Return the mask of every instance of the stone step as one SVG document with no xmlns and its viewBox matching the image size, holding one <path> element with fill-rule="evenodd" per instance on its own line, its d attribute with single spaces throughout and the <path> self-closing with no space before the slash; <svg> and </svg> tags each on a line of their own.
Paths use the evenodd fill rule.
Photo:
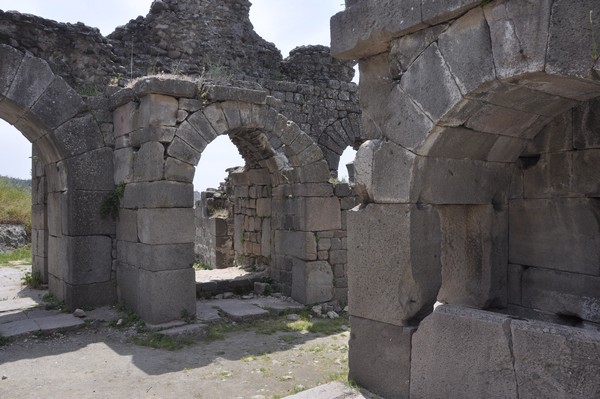
<svg viewBox="0 0 600 399">
<path fill-rule="evenodd" d="M 28 317 L 0 324 L 0 336 L 7 337 L 14 337 L 30 333 L 40 332 L 44 332 L 48 333 L 58 331 L 66 331 L 75 329 L 85 325 L 84 321 L 70 314 L 60 313 L 62 314 L 55 314 L 44 317 L 29 318 Z"/>
</svg>

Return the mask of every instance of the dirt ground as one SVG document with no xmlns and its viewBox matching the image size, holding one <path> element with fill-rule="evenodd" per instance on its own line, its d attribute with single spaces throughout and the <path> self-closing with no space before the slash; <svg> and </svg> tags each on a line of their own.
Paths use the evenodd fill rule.
<svg viewBox="0 0 600 399">
<path fill-rule="evenodd" d="M 211 339 L 197 339 L 190 345 L 175 351 L 140 346 L 131 341 L 139 334 L 134 327 L 122 328 L 103 322 L 95 321 L 78 330 L 43 336 L 30 335 L 17 338 L 0 347 L 0 399 L 49 398 L 171 398 L 232 399 L 236 398 L 267 399 L 280 398 L 334 380 L 345 380 L 347 373 L 347 357 L 349 333 L 344 326 L 329 335 L 297 331 L 284 331 L 273 327 L 288 323 L 283 315 L 265 322 L 238 325 L 226 324 L 222 329 L 224 334 L 210 334 Z"/>
</svg>

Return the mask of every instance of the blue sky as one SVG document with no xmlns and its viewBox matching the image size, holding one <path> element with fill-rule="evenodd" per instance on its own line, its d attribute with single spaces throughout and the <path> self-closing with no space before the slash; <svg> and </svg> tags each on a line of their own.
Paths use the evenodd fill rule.
<svg viewBox="0 0 600 399">
<path fill-rule="evenodd" d="M 265 39 L 274 43 L 281 51 L 284 57 L 295 47 L 308 44 L 318 44 L 329 45 L 329 17 L 344 9 L 344 0 L 251 0 L 252 4 L 250 17 L 256 32 Z M 82 22 L 90 26 L 99 28 L 103 35 L 108 35 L 118 26 L 125 24 L 139 15 L 146 15 L 153 0 L 0 0 L 0 10 L 13 10 L 36 15 L 62 22 Z M 205 150 L 197 169 L 195 183 L 196 189 L 217 186 L 225 175 L 225 168 L 244 165 L 236 150 L 229 140 L 225 138 L 214 142 Z M 23 178 L 30 178 L 30 145 L 22 135 L 0 118 L 0 174 Z M 340 165 L 352 161 L 351 156 L 341 160 Z"/>
</svg>

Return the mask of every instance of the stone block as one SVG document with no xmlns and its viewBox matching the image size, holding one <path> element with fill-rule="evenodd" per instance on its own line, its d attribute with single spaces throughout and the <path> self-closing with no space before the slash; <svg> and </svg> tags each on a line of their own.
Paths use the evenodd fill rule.
<svg viewBox="0 0 600 399">
<path fill-rule="evenodd" d="M 137 182 L 158 181 L 163 179 L 164 171 L 164 159 L 165 149 L 162 143 L 156 142 L 147 142 L 141 146 L 141 147 L 135 154 L 133 165 L 133 181 Z"/>
<path fill-rule="evenodd" d="M 20 116 L 32 107 L 38 100 L 54 80 L 55 76 L 47 62 L 30 54 L 32 53 L 26 52 L 23 58 L 17 73 L 10 88 L 6 94 L 6 98 L 16 105 L 20 111 Z"/>
<path fill-rule="evenodd" d="M 107 282 L 111 279 L 112 261 L 111 253 L 112 249 L 112 241 L 110 237 L 104 236 L 93 236 L 71 237 L 63 237 L 65 247 L 67 264 L 65 271 L 64 278 L 65 282 L 72 285 L 90 284 Z"/>
<path fill-rule="evenodd" d="M 484 83 L 495 79 L 495 73 L 488 25 L 481 7 L 476 7 L 453 23 L 439 38 L 439 49 L 463 95 L 468 94 Z M 434 7 L 443 7 L 448 11 L 448 3 L 440 1 L 436 2 L 427 2 L 424 6 L 424 11 Z M 471 8 L 477 4 L 472 0 L 455 0 L 454 3 L 466 3 L 466 7 Z"/>
<path fill-rule="evenodd" d="M 270 218 L 265 218 L 262 222 L 261 240 L 260 245 L 261 243 L 261 250 L 260 255 L 268 259 L 271 255 L 271 236 L 272 238 L 271 229 L 271 222 Z"/>
<path fill-rule="evenodd" d="M 133 165 L 135 156 L 132 148 L 128 147 L 127 148 L 117 149 L 113 152 L 114 178 L 114 184 L 117 185 L 121 183 L 128 183 L 132 181 L 133 177 Z"/>
<path fill-rule="evenodd" d="M 224 134 L 230 130 L 227 120 L 223 111 L 217 104 L 212 104 L 202 110 L 204 115 L 212 127 L 216 135 Z"/>
<path fill-rule="evenodd" d="M 115 138 L 117 138 L 129 134 L 135 130 L 135 123 L 138 111 L 136 103 L 132 102 L 128 103 L 120 106 L 113 111 L 113 120 L 114 134 Z"/>
<path fill-rule="evenodd" d="M 489 25 L 494 61 L 498 78 L 505 78 L 532 72 L 543 71 L 545 62 L 548 39 L 548 28 L 550 19 L 552 0 L 542 0 L 537 2 L 522 1 L 518 2 L 496 2 L 484 8 L 485 16 Z"/>
<path fill-rule="evenodd" d="M 453 304 L 458 304 L 476 308 L 505 307 L 507 302 L 506 294 L 508 261 L 508 212 L 504 210 L 497 210 L 491 205 L 450 205 L 437 207 L 440 216 L 442 235 L 441 253 L 442 273 L 442 283 L 438 296 L 438 301 Z"/>
<path fill-rule="evenodd" d="M 209 142 L 203 138 L 199 132 L 195 129 L 192 126 L 189 122 L 185 121 L 177 128 L 176 136 L 180 138 L 193 148 L 200 153 L 202 153 L 208 144 Z"/>
<path fill-rule="evenodd" d="M 166 180 L 190 183 L 193 181 L 195 170 L 194 166 L 171 157 L 167 157 L 166 162 L 165 160 L 164 176 Z"/>
<path fill-rule="evenodd" d="M 527 168 L 523 171 L 524 183 L 524 198 L 547 198 L 565 196 L 569 196 L 572 191 L 572 180 L 578 178 L 577 174 L 573 175 L 573 157 L 580 155 L 570 152 L 561 152 L 555 153 L 543 154 L 535 164 Z M 590 173 L 594 170 L 586 170 Z M 583 179 L 588 178 L 584 175 Z"/>
<path fill-rule="evenodd" d="M 176 129 L 175 127 L 163 126 L 148 126 L 137 130 L 130 133 L 130 145 L 134 147 L 138 147 L 147 142 L 157 141 L 163 143 L 168 143 L 172 142 L 175 135 Z"/>
<path fill-rule="evenodd" d="M 0 59 L 4 60 L 0 66 L 0 95 L 5 96 L 10 88 L 14 78 L 17 73 L 23 58 L 23 53 L 5 44 L 0 44 Z"/>
<path fill-rule="evenodd" d="M 178 102 L 175 98 L 158 94 L 149 94 L 141 98 L 139 108 L 137 112 L 135 128 L 141 128 L 149 126 L 175 126 L 177 121 Z"/>
<path fill-rule="evenodd" d="M 80 95 L 67 84 L 63 78 L 57 76 L 31 108 L 28 114 L 33 116 L 43 123 L 46 128 L 53 129 L 59 126 L 84 110 L 85 105 Z"/>
<path fill-rule="evenodd" d="M 462 98 L 460 90 L 457 86 L 456 82 L 436 44 L 432 44 L 418 57 L 402 77 L 400 82 L 400 86 L 407 95 L 419 105 L 419 106 L 432 121 L 436 122 L 456 105 Z"/>
<path fill-rule="evenodd" d="M 450 20 L 462 15 L 470 9 L 477 7 L 482 3 L 475 0 L 435 0 L 431 1 L 423 2 L 422 11 L 422 21 L 429 25 L 436 25 Z"/>
<path fill-rule="evenodd" d="M 447 25 L 443 24 L 420 30 L 412 34 L 403 36 L 391 42 L 391 46 L 389 56 L 391 74 L 396 78 L 400 77 L 410 66 L 421 53 L 434 42 L 437 41 L 440 34 L 447 29 Z"/>
<path fill-rule="evenodd" d="M 137 225 L 137 211 L 135 210 L 121 208 L 119 211 L 119 216 L 116 225 L 116 239 L 125 241 L 134 242 L 138 242 Z"/>
<path fill-rule="evenodd" d="M 326 302 L 333 298 L 333 273 L 331 267 L 328 262 L 322 261 L 314 262 L 294 262 L 293 268 L 292 291 L 292 298 L 297 301 L 303 304 L 310 304 Z"/>
<path fill-rule="evenodd" d="M 66 122 L 50 133 L 55 138 L 55 142 L 66 158 L 82 154 L 105 146 L 103 136 L 96 122 L 91 114 L 87 113 L 82 116 L 74 118 Z"/>
<path fill-rule="evenodd" d="M 519 169 L 513 164 L 490 162 L 485 162 L 467 159 L 463 160 L 426 157 L 417 157 L 414 169 L 410 200 L 434 204 L 474 204 L 505 203 L 507 196 L 506 187 L 510 187 L 512 177 Z"/>
<path fill-rule="evenodd" d="M 600 134 L 598 134 L 600 127 L 600 99 L 596 99 L 581 104 L 573 110 L 573 146 L 577 149 L 581 149 L 600 148 Z"/>
<path fill-rule="evenodd" d="M 435 126 L 417 152 L 422 155 L 439 158 L 483 160 L 488 160 L 489 155 L 496 143 L 502 137 L 497 135 L 485 133 L 462 127 L 441 127 Z"/>
<path fill-rule="evenodd" d="M 519 265 L 508 264 L 507 287 L 507 300 L 508 304 L 517 305 L 521 305 L 522 301 L 522 279 L 524 268 Z"/>
<path fill-rule="evenodd" d="M 596 331 L 588 331 L 578 328 L 564 326 L 536 321 L 514 320 L 511 324 L 511 329 L 513 341 L 514 365 L 516 377 L 519 389 L 519 397 L 528 399 L 549 397 L 576 398 L 590 398 L 598 396 L 600 389 L 597 377 L 600 372 L 600 333 Z"/>
<path fill-rule="evenodd" d="M 65 284 L 65 295 L 64 300 L 69 310 L 73 311 L 78 308 L 93 307 L 101 307 L 115 304 L 117 300 L 117 289 L 115 280 L 104 282 L 91 284 L 75 285 Z"/>
<path fill-rule="evenodd" d="M 350 319 L 351 329 L 348 358 L 350 371 L 349 378 L 369 391 L 390 399 L 401 399 L 409 397 L 411 358 L 411 341 L 416 328 L 412 327 L 402 327 L 353 316 Z"/>
<path fill-rule="evenodd" d="M 150 324 L 159 324 L 179 319 L 185 314 L 189 316 L 194 316 L 196 309 L 195 280 L 195 274 L 194 269 L 190 267 L 188 269 L 153 272 L 144 270 L 139 270 L 138 293 L 138 307 L 135 309 L 142 319 Z"/>
<path fill-rule="evenodd" d="M 305 183 L 303 184 L 294 184 L 292 187 L 292 196 L 297 197 L 332 197 L 334 192 L 333 185 L 329 183 Z"/>
<path fill-rule="evenodd" d="M 342 12 L 335 15 L 331 18 L 331 52 L 334 57 L 349 60 L 366 58 L 372 55 L 379 54 L 387 50 L 389 41 L 393 38 L 417 31 L 427 25 L 422 24 L 421 13 L 421 0 L 408 0 L 398 4 L 392 1 L 386 0 L 383 3 L 379 0 L 363 0 Z"/>
<path fill-rule="evenodd" d="M 348 211 L 348 273 L 350 297 L 349 306 L 351 315 L 399 326 L 407 325 L 414 320 L 420 320 L 432 311 L 441 283 L 440 246 L 441 239 L 439 217 L 436 210 L 430 207 L 405 204 L 370 204 L 363 208 Z"/>
<path fill-rule="evenodd" d="M 211 142 L 221 133 L 217 133 L 203 112 L 196 112 L 189 117 L 188 117 L 187 121 L 197 132 L 203 140 L 207 143 Z"/>
<path fill-rule="evenodd" d="M 290 231 L 276 230 L 274 240 L 275 252 L 276 254 L 289 256 L 309 261 L 317 259 L 317 252 L 316 241 L 314 233 L 298 231 Z"/>
<path fill-rule="evenodd" d="M 415 399 L 426 398 L 519 398 L 517 385 L 515 378 L 511 348 L 510 321 L 508 316 L 477 310 L 447 305 L 441 305 L 423 321 L 413 336 L 411 356 L 410 389 L 410 397 Z"/>
<path fill-rule="evenodd" d="M 181 161 L 189 164 L 193 166 L 197 165 L 201 157 L 201 153 L 196 150 L 184 141 L 178 137 L 175 137 L 172 143 L 168 146 L 167 153 L 168 155 Z"/>
<path fill-rule="evenodd" d="M 50 234 L 58 237 L 63 234 L 62 227 L 63 229 L 63 213 L 67 211 L 62 209 L 66 203 L 65 198 L 67 194 L 63 193 L 49 193 L 47 199 L 47 214 L 45 215 L 47 218 L 47 227 Z M 40 218 L 44 218 L 43 211 L 43 207 L 37 206 L 33 206 L 32 209 L 33 222 L 36 223 L 34 227 L 39 228 L 46 228 Z"/>
<path fill-rule="evenodd" d="M 598 51 L 595 37 L 590 38 L 590 29 L 597 30 L 598 26 L 597 16 L 600 15 L 600 4 L 592 0 L 573 2 L 563 0 L 557 2 L 547 1 L 551 6 L 551 10 L 548 28 L 548 41 L 544 71 L 551 74 L 567 76 L 574 76 L 586 79 L 596 79 L 598 67 L 597 59 L 591 53 L 591 47 L 596 46 L 596 52 Z M 573 63 L 572 60 L 579 60 Z"/>
<path fill-rule="evenodd" d="M 491 134 L 506 135 L 513 137 L 531 139 L 540 131 L 538 129 L 534 131 L 529 128 L 537 122 L 539 116 L 533 113 L 529 113 L 491 104 L 487 104 L 478 110 L 469 118 L 465 124 L 467 128 Z M 529 137 L 526 133 L 531 131 Z"/>
<path fill-rule="evenodd" d="M 271 216 L 271 199 L 269 198 L 258 198 L 257 201 L 256 211 L 258 217 L 267 217 Z"/>
<path fill-rule="evenodd" d="M 69 191 L 66 196 L 62 198 L 62 209 L 61 213 L 62 223 L 62 234 L 74 236 L 99 235 L 111 235 L 115 234 L 115 222 L 111 217 L 103 218 L 100 214 L 100 210 L 103 202 L 108 194 L 108 191 Z"/>
<path fill-rule="evenodd" d="M 133 89 L 135 94 L 140 97 L 150 94 L 158 94 L 175 97 L 182 97 L 193 98 L 196 96 L 197 88 L 197 83 L 191 80 L 183 79 L 165 78 L 158 76 L 147 76 L 141 78 L 135 82 Z"/>
<path fill-rule="evenodd" d="M 138 303 L 139 287 L 139 278 L 140 269 L 136 266 L 129 265 L 118 261 L 116 270 L 117 280 L 117 296 L 120 303 L 130 309 L 138 309 L 139 307 Z"/>
<path fill-rule="evenodd" d="M 113 151 L 109 148 L 103 148 L 95 150 L 64 160 L 65 168 L 67 172 L 67 178 L 69 190 L 103 190 L 108 191 L 113 190 L 114 186 L 113 167 Z"/>
<path fill-rule="evenodd" d="M 206 86 L 208 98 L 216 102 L 229 101 L 237 101 L 255 104 L 265 104 L 267 93 L 261 90 L 255 90 L 228 86 L 212 85 Z"/>
<path fill-rule="evenodd" d="M 533 266 L 598 276 L 600 272 L 598 261 L 600 257 L 600 239 L 597 234 L 600 228 L 600 205 L 596 199 L 573 198 L 565 199 L 545 199 L 517 200 L 511 201 L 509 211 L 510 217 L 509 228 L 509 262 L 515 264 Z"/>
<path fill-rule="evenodd" d="M 191 268 L 195 259 L 193 243 L 181 244 L 159 245 L 151 245 L 122 241 L 117 244 L 117 258 L 119 262 L 134 266 L 144 270 L 153 271 L 177 270 Z"/>
<path fill-rule="evenodd" d="M 541 268 L 530 267 L 522 270 L 521 288 L 522 306 L 566 316 L 576 316 L 584 320 L 599 323 L 600 319 L 600 277 L 555 271 Z"/>
<path fill-rule="evenodd" d="M 137 221 L 138 227 L 138 234 L 140 242 L 147 244 L 174 244 L 193 243 L 195 234 L 193 209 L 189 208 L 168 208 L 164 209 L 139 209 Z"/>
<path fill-rule="evenodd" d="M 299 198 L 300 212 L 299 216 L 300 220 L 300 229 L 306 231 L 311 231 L 313 232 L 329 230 L 337 230 L 341 229 L 341 212 L 339 199 L 336 197 L 331 197 L 311 198 Z"/>
<path fill-rule="evenodd" d="M 573 152 L 572 171 L 572 191 L 575 193 L 582 194 L 586 196 L 595 197 L 600 196 L 600 172 L 597 167 L 600 160 L 600 149 L 593 149 L 589 150 L 577 151 Z"/>
</svg>

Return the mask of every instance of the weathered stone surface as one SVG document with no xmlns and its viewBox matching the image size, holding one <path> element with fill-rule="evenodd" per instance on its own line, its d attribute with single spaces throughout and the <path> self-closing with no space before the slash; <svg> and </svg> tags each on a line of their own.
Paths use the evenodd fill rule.
<svg viewBox="0 0 600 399">
<path fill-rule="evenodd" d="M 521 285 L 522 305 L 531 308 L 567 316 L 576 316 L 584 320 L 599 323 L 600 319 L 600 277 L 555 271 L 541 268 L 530 267 L 522 271 Z"/>
<path fill-rule="evenodd" d="M 101 217 L 100 210 L 105 199 L 109 192 L 105 191 L 90 191 L 76 190 L 67 195 L 63 195 L 58 205 L 61 206 L 61 211 L 57 213 L 61 221 L 57 226 L 62 226 L 62 234 L 76 236 L 99 235 L 111 235 L 115 233 L 115 222 L 110 217 L 106 218 Z M 53 216 L 51 212 L 47 212 L 49 217 Z M 49 223 L 50 230 L 52 231 L 52 225 Z"/>
<path fill-rule="evenodd" d="M 181 208 L 167 208 L 165 209 L 139 209 L 137 218 L 138 228 L 138 235 L 141 242 L 147 244 L 168 244 L 191 243 L 194 241 L 195 230 L 192 221 L 193 219 L 193 209 Z"/>
<path fill-rule="evenodd" d="M 29 112 L 42 122 L 47 128 L 52 129 L 57 127 L 82 111 L 85 107 L 80 95 L 65 82 L 62 78 L 57 76 L 44 92 L 42 96 L 38 99 Z M 60 101 L 55 100 L 60 97 Z"/>
<path fill-rule="evenodd" d="M 404 92 L 411 97 L 432 121 L 437 121 L 462 99 L 461 93 L 436 43 L 434 43 L 425 50 L 414 62 L 402 77 L 400 85 Z"/>
<path fill-rule="evenodd" d="M 134 157 L 133 170 L 133 181 L 138 182 L 151 182 L 161 180 L 163 179 L 164 171 L 164 159 L 165 149 L 162 143 L 156 142 L 148 142 L 143 144 Z"/>
<path fill-rule="evenodd" d="M 386 50 L 387 44 L 392 38 L 416 31 L 425 26 L 421 21 L 421 2 L 417 0 L 405 1 L 400 5 L 386 1 L 384 5 L 376 0 L 365 0 L 357 3 L 343 12 L 333 16 L 331 20 L 331 33 L 332 53 L 336 58 L 345 59 L 356 59 L 365 58 L 370 55 L 378 54 Z"/>
<path fill-rule="evenodd" d="M 149 94 L 160 94 L 168 96 L 192 98 L 196 96 L 197 88 L 197 84 L 191 80 L 170 78 L 163 78 L 159 76 L 147 76 L 141 78 L 135 82 L 133 89 L 135 94 L 140 97 Z"/>
<path fill-rule="evenodd" d="M 57 145 L 61 150 L 65 157 L 75 156 L 93 150 L 98 149 L 104 146 L 103 137 L 97 124 L 92 115 L 88 113 L 82 116 L 71 119 L 56 129 L 51 133 L 54 137 Z"/>
<path fill-rule="evenodd" d="M 350 294 L 349 305 L 351 315 L 403 327 L 414 319 L 420 320 L 432 311 L 441 282 L 440 247 L 440 224 L 436 209 L 429 207 L 404 204 L 369 204 L 364 209 L 348 211 L 348 281 Z"/>
<path fill-rule="evenodd" d="M 67 179 L 70 190 L 111 190 L 114 188 L 113 167 L 113 154 L 111 149 L 105 147 L 100 149 L 87 152 L 77 156 L 64 160 L 65 168 L 67 172 Z"/>
<path fill-rule="evenodd" d="M 188 183 L 183 183 L 167 181 L 157 181 L 155 182 L 131 183 L 126 186 L 122 202 L 122 206 L 129 209 L 144 208 L 184 208 L 193 206 L 193 185 Z"/>
<path fill-rule="evenodd" d="M 514 365 L 520 398 L 532 398 L 552 397 L 558 394 L 565 398 L 581 398 L 598 396 L 600 392 L 597 376 L 600 371 L 600 334 L 596 331 L 588 331 L 577 328 L 563 326 L 535 321 L 514 320 L 510 323 L 513 341 Z"/>
<path fill-rule="evenodd" d="M 10 88 L 6 94 L 6 98 L 10 100 L 21 108 L 23 113 L 32 107 L 35 102 L 41 97 L 44 92 L 53 81 L 55 76 L 46 61 L 35 57 L 31 53 L 26 53 L 21 63 L 17 74 L 14 79 Z"/>
<path fill-rule="evenodd" d="M 516 200 L 510 203 L 509 259 L 511 263 L 593 275 L 599 275 L 600 243 L 596 233 L 599 229 L 600 217 L 598 201 L 594 199 L 570 198 L 572 199 L 560 199 Z"/>
<path fill-rule="evenodd" d="M 495 72 L 488 25 L 484 17 L 483 10 L 478 6 L 453 23 L 439 38 L 439 50 L 445 61 L 463 95 L 466 95 L 482 84 L 495 79 Z M 467 3 L 472 8 L 474 1 L 464 1 L 460 3 Z M 431 5 L 443 3 L 441 2 L 427 2 Z M 449 6 L 444 2 L 443 8 Z"/>
<path fill-rule="evenodd" d="M 135 155 L 132 148 L 121 148 L 123 149 L 118 149 L 113 152 L 114 176 L 114 184 L 117 185 L 122 182 L 127 183 L 131 182 L 133 178 L 133 166 Z"/>
<path fill-rule="evenodd" d="M 226 101 L 230 100 L 235 101 L 242 101 L 247 103 L 260 104 L 265 104 L 267 93 L 264 91 L 239 88 L 229 86 L 211 85 L 207 85 L 206 87 L 208 99 L 215 101 Z"/>
<path fill-rule="evenodd" d="M 127 241 L 132 242 L 138 242 L 137 225 L 137 214 L 136 210 L 126 209 L 121 208 L 119 211 L 118 220 L 116 226 L 116 236 L 117 240 Z"/>
<path fill-rule="evenodd" d="M 524 170 L 523 174 L 524 178 L 524 198 L 547 198 L 563 196 L 569 196 L 573 190 L 573 186 L 572 181 L 574 177 L 571 174 L 573 170 L 573 154 L 569 152 L 561 152 L 557 153 L 543 154 L 536 163 L 536 164 Z M 587 172 L 595 170 L 583 167 Z M 586 179 L 585 175 L 574 178 Z M 581 156 L 580 160 L 585 159 Z M 591 184 L 595 185 L 595 181 Z"/>
<path fill-rule="evenodd" d="M 508 257 L 508 211 L 497 210 L 491 205 L 478 205 L 470 206 L 456 205 L 437 207 L 440 217 L 442 233 L 441 255 L 442 271 L 442 283 L 438 296 L 438 301 L 453 304 L 458 304 L 476 308 L 505 307 L 507 300 L 506 296 Z"/>
<path fill-rule="evenodd" d="M 552 4 L 551 13 L 548 29 L 548 39 L 546 61 L 544 68 L 548 73 L 559 75 L 574 76 L 588 79 L 595 76 L 593 69 L 597 62 L 597 54 L 590 54 L 590 46 L 595 47 L 598 53 L 596 38 L 592 37 L 593 44 L 586 40 L 573 40 L 573 38 L 590 36 L 590 30 L 597 31 L 600 26 L 596 17 L 600 14 L 600 4 L 592 0 L 586 0 L 575 2 L 561 0 L 554 2 L 547 2 Z"/>
<path fill-rule="evenodd" d="M 176 270 L 190 268 L 194 262 L 194 258 L 193 243 L 160 245 L 151 245 L 139 243 L 120 241 L 117 247 L 117 258 L 119 262 L 138 267 L 145 270 L 153 271 Z"/>
<path fill-rule="evenodd" d="M 163 143 L 170 143 L 173 139 L 176 131 L 176 127 L 162 126 L 148 126 L 137 130 L 130 133 L 130 145 L 134 147 L 138 147 L 147 142 L 157 141 Z"/>
<path fill-rule="evenodd" d="M 164 176 L 166 180 L 176 181 L 190 183 L 193 181 L 194 176 L 195 172 L 195 168 L 189 164 L 170 157 L 167 157 L 164 168 Z"/>
<path fill-rule="evenodd" d="M 390 55 L 390 71 L 393 77 L 400 77 L 410 66 L 426 48 L 436 41 L 441 33 L 449 27 L 443 24 L 418 31 L 412 34 L 403 36 L 398 39 L 391 42 Z"/>
<path fill-rule="evenodd" d="M 519 398 L 511 350 L 510 319 L 506 316 L 493 313 L 448 305 L 441 305 L 423 321 L 413 336 L 411 356 L 410 398 Z"/>
<path fill-rule="evenodd" d="M 193 166 L 197 165 L 201 157 L 201 153 L 196 150 L 184 141 L 178 137 L 174 137 L 173 141 L 168 147 L 167 154 L 178 160 L 185 162 Z"/>
<path fill-rule="evenodd" d="M 275 253 L 280 254 L 286 254 L 286 255 L 310 261 L 317 259 L 317 250 L 316 241 L 314 233 L 298 231 L 285 231 L 277 230 L 275 233 Z"/>
<path fill-rule="evenodd" d="M 5 96 L 11 86 L 14 78 L 23 59 L 23 53 L 20 52 L 11 47 L 4 44 L 0 44 L 0 57 L 3 61 L 0 67 L 0 88 L 0 95 Z"/>
<path fill-rule="evenodd" d="M 323 198 L 305 198 L 299 200 L 302 208 L 299 216 L 300 218 L 300 229 L 306 231 L 312 231 L 337 230 L 341 229 L 341 212 L 339 199 L 335 197 Z"/>
<path fill-rule="evenodd" d="M 158 324 L 181 318 L 184 313 L 190 316 L 194 316 L 196 308 L 195 287 L 195 276 L 194 269 L 190 267 L 186 269 L 154 272 L 141 269 L 139 273 L 137 308 L 135 309 L 140 316 L 146 321 L 151 324 Z"/>
<path fill-rule="evenodd" d="M 411 345 L 412 337 L 416 329 L 412 327 L 401 327 L 353 316 L 350 318 L 351 332 L 349 343 L 349 378 L 370 391 L 386 398 L 405 398 L 409 397 L 411 357 Z M 373 341 L 375 336 L 378 340 L 376 345 Z"/>
<path fill-rule="evenodd" d="M 136 127 L 140 128 L 148 126 L 175 126 L 178 107 L 178 101 L 173 97 L 156 94 L 149 94 L 141 98 L 139 108 L 136 117 Z"/>
<path fill-rule="evenodd" d="M 328 262 L 320 261 L 315 262 L 299 262 L 294 264 L 293 269 L 292 292 L 292 298 L 301 303 L 306 304 L 310 304 L 323 302 L 327 302 L 333 298 L 333 273 Z"/>
<path fill-rule="evenodd" d="M 114 134 L 115 138 L 117 138 L 130 133 L 135 130 L 135 122 L 138 110 L 137 104 L 133 102 L 129 102 L 125 104 L 120 106 L 113 111 L 113 118 Z"/>
<path fill-rule="evenodd" d="M 67 269 L 64 279 L 66 283 L 75 285 L 99 283 L 110 281 L 112 265 L 111 253 L 112 247 L 112 242 L 110 237 L 102 236 L 87 236 L 83 237 L 65 237 L 67 263 L 74 266 Z"/>
<path fill-rule="evenodd" d="M 538 119 L 538 115 L 524 112 L 500 106 L 490 105 L 485 105 L 471 116 L 465 125 L 468 128 L 487 133 L 503 135 L 515 137 L 521 137 L 529 139 L 539 132 L 539 130 L 532 132 L 531 136 L 527 137 L 528 128 L 532 126 Z"/>
<path fill-rule="evenodd" d="M 598 134 L 600 127 L 600 99 L 596 99 L 588 102 L 583 103 L 574 109 L 573 114 L 573 123 L 574 127 L 573 132 L 573 146 L 577 149 L 581 149 L 600 148 L 600 134 Z"/>
<path fill-rule="evenodd" d="M 542 0 L 538 2 L 521 1 L 515 2 L 496 2 L 484 8 L 485 16 L 490 28 L 491 37 L 496 73 L 499 78 L 505 78 L 530 72 L 542 71 L 544 67 L 548 40 L 548 29 L 551 11 L 552 0 Z"/>
<path fill-rule="evenodd" d="M 592 149 L 594 150 L 577 151 L 572 154 L 572 191 L 581 194 L 591 197 L 598 197 L 600 193 L 600 172 L 598 169 L 598 165 L 600 161 L 600 149 Z"/>
</svg>

